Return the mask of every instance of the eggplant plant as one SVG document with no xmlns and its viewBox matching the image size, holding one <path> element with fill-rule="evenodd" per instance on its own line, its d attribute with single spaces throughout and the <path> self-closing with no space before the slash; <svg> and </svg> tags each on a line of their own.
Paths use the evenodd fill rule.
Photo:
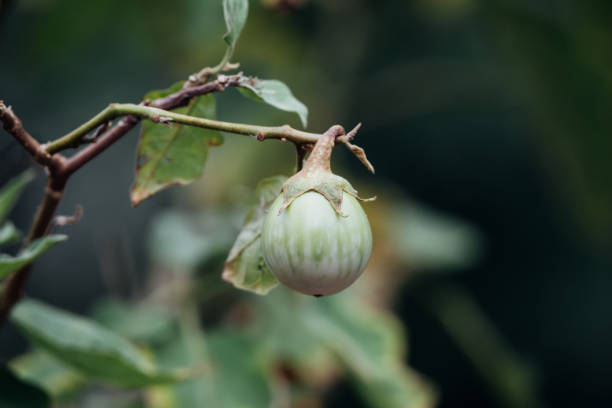
<svg viewBox="0 0 612 408">
<path fill-rule="evenodd" d="M 391 293 L 412 267 L 404 257 L 409 246 L 412 261 L 422 254 L 425 265 L 437 262 L 462 263 L 455 250 L 447 258 L 431 247 L 413 246 L 403 239 L 414 236 L 403 231 L 397 240 L 397 228 L 419 227 L 419 234 L 453 222 L 431 222 L 411 206 L 368 209 L 349 181 L 331 172 L 332 148 L 345 146 L 371 173 L 375 171 L 362 148 L 353 144 L 360 124 L 348 132 L 338 124 L 322 132 L 312 132 L 283 125 L 266 126 L 217 120 L 215 98 L 232 87 L 248 98 L 297 115 L 305 129 L 309 110 L 281 80 L 261 79 L 242 72 L 233 60 L 237 42 L 248 17 L 248 0 L 223 0 L 226 51 L 218 64 L 202 68 L 166 89 L 149 91 L 139 103 L 113 103 L 87 121 L 58 138 L 42 144 L 30 134 L 8 101 L 0 101 L 1 125 L 47 174 L 47 184 L 28 233 L 24 235 L 6 218 L 35 173 L 31 169 L 15 177 L 0 192 L 0 248 L 16 249 L 13 254 L 0 254 L 0 325 L 13 324 L 29 341 L 33 348 L 3 364 L 0 374 L 0 406 L 115 407 L 321 407 L 335 384 L 346 381 L 361 402 L 375 408 L 433 407 L 437 399 L 433 386 L 407 365 L 405 333 L 401 323 L 373 293 Z M 252 205 L 245 215 L 242 201 L 230 210 L 204 208 L 196 214 L 169 210 L 152 221 L 148 242 L 152 267 L 148 281 L 151 292 L 135 300 L 100 299 L 89 317 L 80 316 L 23 295 L 34 266 L 56 245 L 71 245 L 61 227 L 81 221 L 81 210 L 70 216 L 55 214 L 73 175 L 93 161 L 137 126 L 141 126 L 130 199 L 134 207 L 171 186 L 192 184 L 202 176 L 207 159 L 229 134 L 249 137 L 254 144 L 272 139 L 295 146 L 297 161 L 293 175 L 272 175 L 260 181 L 245 201 Z M 475 239 L 469 227 L 451 227 L 436 235 L 447 246 L 467 245 Z M 389 254 L 375 256 L 376 238 L 386 247 L 398 246 Z M 234 231 L 237 218 L 243 228 Z"/>
</svg>

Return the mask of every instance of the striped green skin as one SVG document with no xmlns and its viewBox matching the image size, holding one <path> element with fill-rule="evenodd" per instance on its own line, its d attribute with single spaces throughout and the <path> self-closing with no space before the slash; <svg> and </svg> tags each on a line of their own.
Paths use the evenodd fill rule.
<svg viewBox="0 0 612 408">
<path fill-rule="evenodd" d="M 279 215 L 283 200 L 282 193 L 275 201 L 270 208 L 265 220 L 262 233 L 262 247 L 265 261 L 278 280 L 293 289 L 308 295 L 329 295 L 339 292 L 352 284 L 361 275 L 367 264 L 372 250 L 372 235 L 367 217 L 358 201 L 351 195 L 343 193 L 342 211 L 345 217 L 338 215 L 324 196 L 311 190 L 297 198 Z"/>
</svg>

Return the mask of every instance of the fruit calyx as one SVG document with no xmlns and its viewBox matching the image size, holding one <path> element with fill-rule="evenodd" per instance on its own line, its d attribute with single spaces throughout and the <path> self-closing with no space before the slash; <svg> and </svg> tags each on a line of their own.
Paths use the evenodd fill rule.
<svg viewBox="0 0 612 408">
<path fill-rule="evenodd" d="M 330 163 L 332 150 L 338 137 L 344 137 L 345 131 L 343 127 L 338 125 L 334 125 L 329 129 L 319 138 L 304 165 L 302 169 L 286 181 L 282 187 L 281 192 L 283 195 L 283 203 L 279 211 L 280 215 L 296 198 L 309 191 L 314 191 L 324 196 L 339 215 L 344 216 L 341 210 L 343 191 L 361 201 L 373 201 L 376 197 L 365 199 L 360 198 L 356 191 L 346 179 L 332 173 Z"/>
</svg>

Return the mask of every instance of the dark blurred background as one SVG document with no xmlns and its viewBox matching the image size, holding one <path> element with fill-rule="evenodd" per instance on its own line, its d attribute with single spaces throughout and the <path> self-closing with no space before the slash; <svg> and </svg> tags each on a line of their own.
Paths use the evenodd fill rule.
<svg viewBox="0 0 612 408">
<path fill-rule="evenodd" d="M 335 153 L 335 164 L 364 195 L 380 194 L 375 186 L 383 182 L 420 203 L 469 222 L 482 235 L 481 261 L 451 273 L 442 268 L 418 276 L 402 286 L 392 304 L 409 331 L 410 365 L 439 387 L 441 407 L 493 407 L 501 404 L 482 374 L 427 306 L 441 288 L 450 285 L 464 288 L 515 352 L 532 368 L 542 403 L 547 406 L 612 407 L 612 317 L 612 159 L 612 3 L 608 0 L 406 0 L 252 1 L 249 18 L 235 57 L 247 74 L 283 80 L 310 109 L 309 130 L 320 131 L 337 122 L 349 127 L 363 121 L 358 139 L 378 171 L 374 177 L 346 152 Z M 214 65 L 223 53 L 221 1 L 2 0 L 0 20 L 0 99 L 13 106 L 29 131 L 43 142 L 60 136 L 112 102 L 137 102 L 150 89 L 163 88 L 206 65 Z M 174 206 L 224 205 L 228 183 L 253 186 L 260 177 L 292 171 L 293 158 L 290 146 L 229 136 L 223 146 L 213 151 L 205 169 L 223 175 L 204 179 L 191 188 L 168 190 L 133 210 L 128 198 L 138 133 L 134 131 L 71 179 L 60 213 L 72 213 L 76 204 L 84 206 L 84 219 L 66 230 L 71 241 L 53 250 L 37 266 L 28 287 L 29 294 L 63 308 L 83 313 L 106 291 L 137 291 L 145 278 L 148 264 L 146 250 L 148 224 L 160 210 Z M 298 123 L 294 116 L 243 100 L 234 90 L 217 99 L 219 119 L 263 124 Z M 5 132 L 0 138 L 0 182 L 5 182 L 30 164 L 29 159 Z M 44 177 L 40 175 L 12 214 L 16 223 L 25 230 L 41 196 Z M 10 327 L 0 331 L 1 357 L 5 360 L 26 348 L 22 338 Z M 343 407 L 342 388 L 329 402 Z"/>
</svg>

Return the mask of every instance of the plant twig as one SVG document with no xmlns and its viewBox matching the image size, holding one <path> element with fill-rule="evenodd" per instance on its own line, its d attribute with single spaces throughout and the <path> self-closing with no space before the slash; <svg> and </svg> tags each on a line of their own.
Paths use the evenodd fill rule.
<svg viewBox="0 0 612 408">
<path fill-rule="evenodd" d="M 0 102 L 0 120 L 3 124 L 3 128 L 17 140 L 22 146 L 32 157 L 36 162 L 46 167 L 57 165 L 51 155 L 44 151 L 38 141 L 25 130 L 20 120 L 14 113 L 10 106 L 7 107 L 1 99 Z"/>
<path fill-rule="evenodd" d="M 214 120 L 187 115 L 174 112 L 153 107 L 133 104 L 112 104 L 98 115 L 105 113 L 106 118 L 112 118 L 122 116 L 131 115 L 159 122 L 169 123 L 174 122 L 181 124 L 217 130 L 237 134 L 254 136 L 261 141 L 267 139 L 284 139 L 297 144 L 314 143 L 318 140 L 321 134 L 302 131 L 293 128 L 287 125 L 277 126 L 263 126 Z"/>
<path fill-rule="evenodd" d="M 145 102 L 145 104 L 163 109 L 173 109 L 178 107 L 187 105 L 193 97 L 214 92 L 222 92 L 228 87 L 239 86 L 241 81 L 244 77 L 242 72 L 237 74 L 228 76 L 224 75 L 219 75 L 216 80 L 197 86 L 185 87 L 181 90 L 166 97 L 158 99 L 149 103 Z"/>
<path fill-rule="evenodd" d="M 56 209 L 62 197 L 65 186 L 69 176 L 90 160 L 95 157 L 123 136 L 139 122 L 139 118 L 134 116 L 126 116 L 105 133 L 95 142 L 75 155 L 68 160 L 57 152 L 74 146 L 78 141 L 80 137 L 84 137 L 88 132 L 81 134 L 76 138 L 65 139 L 60 143 L 53 142 L 43 146 L 24 129 L 20 119 L 16 116 L 11 108 L 6 106 L 0 99 L 0 119 L 4 129 L 16 139 L 33 158 L 36 162 L 45 167 L 49 172 L 48 183 L 41 204 L 38 209 L 24 245 L 43 236 L 48 229 Z M 208 93 L 223 90 L 228 86 L 234 86 L 239 79 L 240 75 L 221 78 L 202 86 L 182 90 L 163 98 L 147 102 L 152 106 L 167 109 L 173 109 L 188 104 L 191 98 Z M 0 291 L 0 326 L 6 321 L 13 307 L 22 297 L 29 276 L 30 264 L 13 273 L 6 279 Z M 83 130 L 82 126 L 78 128 Z"/>
<path fill-rule="evenodd" d="M 344 136 L 339 137 L 337 140 L 344 144 L 364 165 L 370 172 L 374 174 L 375 170 L 373 166 L 366 156 L 364 149 L 354 144 L 350 143 L 354 138 L 358 130 L 361 128 L 362 124 L 358 123 L 353 129 Z"/>
<path fill-rule="evenodd" d="M 112 104 L 93 118 L 58 141 L 63 140 L 60 144 L 53 142 L 45 147 L 49 149 L 52 145 L 61 150 L 65 146 L 69 146 L 95 128 L 101 123 L 123 116 L 121 120 L 94 143 L 89 145 L 68 160 L 62 170 L 66 177 L 73 173 L 102 152 L 135 126 L 141 118 L 145 118 L 164 123 L 174 122 L 187 125 L 213 129 L 239 134 L 256 136 L 258 140 L 273 139 L 285 139 L 297 144 L 314 143 L 320 135 L 294 129 L 287 125 L 279 126 L 262 126 L 218 121 L 181 114 L 148 106 L 132 104 Z"/>
<path fill-rule="evenodd" d="M 49 172 L 49 178 L 42 202 L 37 211 L 29 233 L 24 245 L 28 244 L 32 241 L 43 236 L 61 199 L 66 180 L 62 177 L 55 177 L 60 169 L 65 165 L 65 159 L 61 156 L 53 156 L 47 153 L 42 147 L 25 129 L 20 120 L 14 113 L 12 109 L 0 101 L 0 120 L 3 124 L 3 128 L 16 139 L 33 158 L 38 163 L 47 168 Z M 7 278 L 0 292 L 0 324 L 5 321 L 14 304 L 21 298 L 29 273 L 29 265 L 17 271 Z"/>
<path fill-rule="evenodd" d="M 53 215 L 62 197 L 65 181 L 55 180 L 50 176 L 41 205 L 39 206 L 27 238 L 24 243 L 24 247 L 33 241 L 44 236 L 50 223 L 53 219 Z M 14 273 L 7 278 L 0 292 L 0 325 L 6 320 L 12 308 L 19 300 L 23 295 L 24 290 L 30 271 L 30 265 L 27 265 Z"/>
<path fill-rule="evenodd" d="M 186 87 L 168 96 L 152 101 L 143 101 L 140 105 L 132 104 L 112 104 L 88 121 L 63 137 L 44 145 L 39 144 L 23 127 L 19 118 L 0 100 L 0 120 L 5 128 L 24 148 L 36 161 L 48 170 L 49 177 L 43 200 L 36 213 L 26 244 L 45 235 L 53 218 L 56 209 L 62 197 L 65 186 L 70 176 L 84 165 L 96 157 L 138 124 L 142 118 L 149 119 L 159 123 L 168 124 L 172 122 L 187 125 L 219 130 L 238 134 L 255 136 L 257 140 L 274 139 L 293 142 L 298 147 L 298 171 L 304 154 L 322 135 L 294 129 L 287 125 L 279 126 L 261 126 L 219 121 L 195 117 L 169 111 L 188 104 L 192 98 L 212 92 L 223 91 L 229 86 L 237 86 L 243 78 L 241 74 L 229 76 L 219 75 L 217 80 L 201 85 Z M 0 325 L 5 321 L 14 305 L 22 296 L 29 273 L 29 265 L 8 277 L 0 294 Z M 83 144 L 87 134 L 121 116 L 117 123 L 101 135 L 96 132 L 97 139 L 68 159 L 58 152 Z M 353 145 L 349 142 L 354 136 L 357 128 L 345 135 L 343 130 L 334 137 L 350 148 L 364 164 L 373 170 L 361 148 Z"/>
<path fill-rule="evenodd" d="M 201 84 L 206 82 L 211 75 L 215 75 L 220 72 L 224 72 L 234 70 L 239 68 L 240 64 L 238 63 L 231 63 L 230 60 L 233 55 L 234 51 L 234 46 L 227 48 L 225 53 L 221 61 L 214 67 L 206 67 L 201 70 L 200 71 L 189 76 L 188 80 L 185 82 L 184 87 L 185 89 L 193 87 Z"/>
<path fill-rule="evenodd" d="M 214 92 L 219 92 L 224 91 L 228 86 L 238 86 L 242 77 L 242 73 L 230 76 L 221 76 L 216 80 L 199 86 L 181 90 L 165 97 L 150 101 L 144 100 L 143 104 L 149 106 L 162 109 L 174 109 L 180 107 L 185 106 L 195 97 Z M 98 114 L 71 132 L 60 138 L 43 146 L 46 153 L 53 154 L 79 145 L 80 140 L 87 134 L 95 129 L 99 126 L 117 117 L 124 115 L 112 113 L 111 105 Z M 125 123 L 121 127 L 125 128 Z"/>
</svg>

